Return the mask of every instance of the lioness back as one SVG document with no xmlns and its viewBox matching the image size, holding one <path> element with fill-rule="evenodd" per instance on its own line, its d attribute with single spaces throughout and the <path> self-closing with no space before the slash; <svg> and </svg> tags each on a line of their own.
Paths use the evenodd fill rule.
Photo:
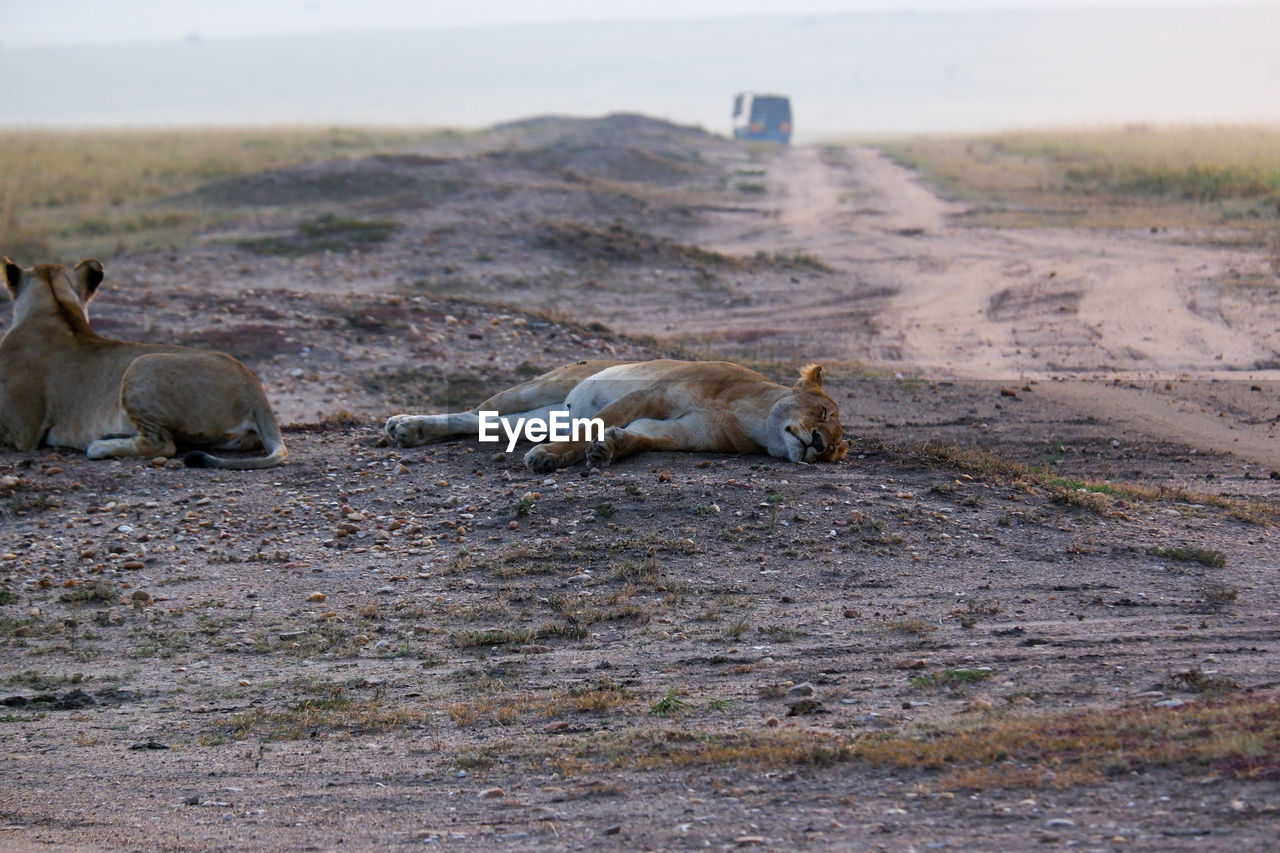
<svg viewBox="0 0 1280 853">
<path fill-rule="evenodd" d="M 279 426 L 256 374 L 227 354 L 176 346 L 137 343 L 104 338 L 91 328 L 87 307 L 105 276 L 102 265 L 91 258 L 72 268 L 46 263 L 26 271 L 6 257 L 3 263 L 6 284 L 14 304 L 14 322 L 0 341 L 0 441 L 23 451 L 45 444 L 83 449 L 91 458 L 174 456 L 179 445 L 213 450 L 266 448 L 263 457 L 222 458 L 197 449 L 185 457 L 189 465 L 226 468 L 261 468 L 280 464 L 288 456 Z"/>
</svg>

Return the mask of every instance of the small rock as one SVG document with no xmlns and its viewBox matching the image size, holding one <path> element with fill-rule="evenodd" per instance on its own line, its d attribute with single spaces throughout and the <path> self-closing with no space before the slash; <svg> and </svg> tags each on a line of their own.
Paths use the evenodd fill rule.
<svg viewBox="0 0 1280 853">
<path fill-rule="evenodd" d="M 133 744 L 128 748 L 131 750 L 166 750 L 171 747 L 155 740 L 151 739 L 147 741 Z"/>
<path fill-rule="evenodd" d="M 815 690 L 813 686 L 810 682 L 803 682 L 792 687 L 787 691 L 787 697 L 797 698 L 814 696 Z"/>
<path fill-rule="evenodd" d="M 797 716 L 815 714 L 825 714 L 827 711 L 820 701 L 810 698 L 801 699 L 793 703 L 788 704 L 787 716 Z"/>
<path fill-rule="evenodd" d="M 503 788 L 497 786 L 481 791 L 478 795 L 479 798 L 484 799 L 500 798 L 505 796 L 505 792 Z"/>
<path fill-rule="evenodd" d="M 745 835 L 734 838 L 734 844 L 739 847 L 750 846 L 761 846 L 765 844 L 765 838 L 761 836 L 755 836 Z"/>
<path fill-rule="evenodd" d="M 1060 829 L 1073 827 L 1076 825 L 1073 820 L 1064 818 L 1056 818 L 1046 821 L 1045 828 L 1050 829 Z"/>
<path fill-rule="evenodd" d="M 609 836 L 616 835 L 620 833 L 622 828 L 621 825 L 616 824 L 608 827 L 604 830 L 603 835 Z"/>
<path fill-rule="evenodd" d="M 320 592 L 314 592 L 308 596 L 308 601 L 317 603 L 327 601 L 327 594 Z"/>
</svg>

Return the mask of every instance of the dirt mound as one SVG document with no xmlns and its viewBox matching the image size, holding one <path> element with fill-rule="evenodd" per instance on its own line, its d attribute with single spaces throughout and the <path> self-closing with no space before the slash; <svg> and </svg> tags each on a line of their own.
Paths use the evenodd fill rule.
<svg viewBox="0 0 1280 853">
<path fill-rule="evenodd" d="M 656 153 L 642 148 L 590 142 L 558 142 L 547 146 L 531 149 L 497 153 L 490 156 L 495 162 L 516 165 L 533 171 L 571 178 L 581 176 L 612 180 L 669 185 L 684 182 L 709 171 L 708 165 L 695 158 Z"/>
<path fill-rule="evenodd" d="M 463 192 L 474 186 L 478 178 L 469 167 L 467 159 L 453 160 L 429 157 L 396 155 L 320 161 L 287 168 L 261 172 L 214 182 L 185 197 L 173 200 L 180 203 L 187 200 L 226 206 L 276 206 L 330 204 L 376 199 L 413 197 L 419 201 L 437 201 Z"/>
<path fill-rule="evenodd" d="M 528 144 L 546 144 L 551 141 L 565 139 L 637 145 L 668 144 L 674 143 L 686 148 L 715 138 L 700 127 L 687 126 L 638 114 L 616 113 L 597 118 L 583 118 L 563 116 L 542 116 L 496 125 L 492 131 L 507 135 L 517 142 Z"/>
</svg>

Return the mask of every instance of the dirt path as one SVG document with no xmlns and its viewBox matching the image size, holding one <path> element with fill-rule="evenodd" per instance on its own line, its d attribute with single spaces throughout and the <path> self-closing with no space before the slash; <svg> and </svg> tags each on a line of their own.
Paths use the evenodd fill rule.
<svg viewBox="0 0 1280 853">
<path fill-rule="evenodd" d="M 712 249 L 740 255 L 758 252 L 812 253 L 836 271 L 831 275 L 793 276 L 783 286 L 766 276 L 742 278 L 745 305 L 716 317 L 724 337 L 759 335 L 765 322 L 777 348 L 789 340 L 797 352 L 819 347 L 840 357 L 921 375 L 991 380 L 1133 378 L 1177 381 L 1159 396 L 1122 387 L 1099 394 L 1068 381 L 1041 386 L 1087 414 L 1206 450 L 1226 450 L 1258 462 L 1275 458 L 1277 400 L 1273 383 L 1263 382 L 1264 392 L 1238 394 L 1231 410 L 1206 411 L 1220 390 L 1192 380 L 1247 380 L 1246 387 L 1279 377 L 1280 306 L 1265 258 L 1258 251 L 1178 245 L 1169 234 L 973 228 L 954 224 L 963 206 L 939 199 L 906 170 L 876 151 L 796 147 L 780 151 L 768 168 L 770 214 L 765 227 L 738 214 L 721 215 L 701 239 Z M 1272 281 L 1271 290 L 1236 285 L 1240 281 Z"/>
</svg>

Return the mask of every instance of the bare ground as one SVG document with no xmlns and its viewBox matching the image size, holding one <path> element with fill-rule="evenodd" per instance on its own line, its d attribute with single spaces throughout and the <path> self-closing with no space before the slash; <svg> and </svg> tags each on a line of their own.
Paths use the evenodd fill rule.
<svg viewBox="0 0 1280 853">
<path fill-rule="evenodd" d="M 1273 741 L 1255 762 L 1157 760 L 1122 750 L 1091 765 L 1069 752 L 997 759 L 960 769 L 872 760 L 855 749 L 879 735 L 962 730 L 1099 709 L 1172 717 L 1222 701 L 1258 696 L 1275 716 L 1279 478 L 1274 454 L 1280 289 L 1260 253 L 1214 247 L 1213 235 L 979 230 L 878 153 L 856 149 L 753 149 L 647 120 L 623 117 L 597 122 L 535 122 L 498 129 L 462 149 L 312 166 L 222 184 L 173 204 L 223 206 L 253 215 L 190 249 L 107 257 L 108 288 L 94 308 L 99 328 L 114 336 L 215 345 L 257 368 L 288 428 L 289 465 L 238 475 L 141 462 L 93 463 L 71 453 L 0 454 L 0 641 L 5 651 L 0 846 L 22 849 L 364 849 L 426 845 L 486 849 L 1026 849 L 1272 849 L 1280 824 Z M 766 458 L 648 455 L 606 470 L 535 477 L 513 456 L 465 442 L 401 451 L 378 440 L 384 415 L 464 404 L 571 358 L 671 354 L 738 357 L 784 379 L 800 361 L 826 359 L 854 453 L 838 466 L 794 466 Z M 1101 479 L 1129 486 L 1109 494 L 1078 488 Z"/>
</svg>

